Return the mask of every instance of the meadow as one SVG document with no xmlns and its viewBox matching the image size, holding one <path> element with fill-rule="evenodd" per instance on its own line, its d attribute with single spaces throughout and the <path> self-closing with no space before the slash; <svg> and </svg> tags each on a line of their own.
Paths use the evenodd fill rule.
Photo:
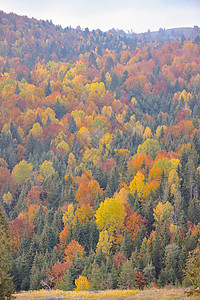
<svg viewBox="0 0 200 300">
<path fill-rule="evenodd" d="M 159 289 L 153 288 L 155 289 L 146 289 L 142 291 L 136 290 L 111 290 L 94 292 L 94 291 L 89 292 L 83 291 L 79 292 L 71 291 L 64 292 L 59 290 L 49 291 L 44 290 L 34 291 L 22 292 L 18 294 L 15 294 L 17 300 L 25 300 L 46 299 L 56 300 L 65 299 L 98 299 L 107 300 L 111 299 L 144 300 L 152 300 L 150 299 L 159 300 L 169 300 L 174 299 L 178 300 L 185 299 L 198 299 L 198 297 L 192 296 L 187 297 L 187 289 L 181 288 L 165 288 Z"/>
</svg>

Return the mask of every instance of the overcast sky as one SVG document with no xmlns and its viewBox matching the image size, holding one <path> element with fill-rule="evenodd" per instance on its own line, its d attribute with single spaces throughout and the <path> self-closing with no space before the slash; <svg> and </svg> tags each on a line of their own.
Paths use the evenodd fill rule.
<svg viewBox="0 0 200 300">
<path fill-rule="evenodd" d="M 104 31 L 113 28 L 127 30 L 132 30 L 137 33 L 141 32 L 145 32 L 149 29 L 152 31 L 157 30 L 160 28 L 189 27 L 196 25 L 200 26 L 200 0 L 0 0 L 0 9 L 7 13 L 12 12 L 16 13 L 20 15 L 24 15 L 38 19 L 48 20 L 52 20 L 54 24 L 59 24 L 64 28 L 71 25 L 73 27 L 80 25 L 83 29 L 87 27 L 91 30 L 99 28 Z"/>
</svg>

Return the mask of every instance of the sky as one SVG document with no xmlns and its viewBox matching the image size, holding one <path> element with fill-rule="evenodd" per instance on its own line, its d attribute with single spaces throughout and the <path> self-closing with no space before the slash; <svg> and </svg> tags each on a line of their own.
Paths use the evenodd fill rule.
<svg viewBox="0 0 200 300">
<path fill-rule="evenodd" d="M 44 20 L 51 20 L 55 25 L 60 25 L 64 28 L 68 26 L 76 27 L 79 26 L 83 29 L 88 27 L 90 30 L 100 28 L 103 32 L 113 28 L 118 29 L 122 29 L 125 31 L 131 31 L 138 33 L 145 32 L 149 29 L 152 31 L 156 31 L 162 28 L 192 27 L 196 25 L 200 26 L 200 0 L 0 0 L 0 9 L 7 13 L 13 12 L 17 14 Z"/>
</svg>

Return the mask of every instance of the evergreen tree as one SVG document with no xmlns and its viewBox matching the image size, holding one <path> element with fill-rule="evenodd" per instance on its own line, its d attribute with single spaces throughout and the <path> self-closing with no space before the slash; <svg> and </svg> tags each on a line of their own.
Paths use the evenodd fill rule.
<svg viewBox="0 0 200 300">
<path fill-rule="evenodd" d="M 78 127 L 76 123 L 76 121 L 75 121 L 73 116 L 71 116 L 70 125 L 69 123 L 68 131 L 71 133 L 76 133 L 74 132 L 78 131 Z"/>
<path fill-rule="evenodd" d="M 114 73 L 113 73 L 111 81 L 110 88 L 112 91 L 116 89 L 118 87 L 119 83 L 119 81 L 117 75 Z"/>
<path fill-rule="evenodd" d="M 129 289 L 133 288 L 135 282 L 136 276 L 136 274 L 133 268 L 132 264 L 130 260 L 128 260 L 124 263 L 123 263 L 121 271 L 119 277 L 119 287 L 122 289 Z"/>
<path fill-rule="evenodd" d="M 156 277 L 158 279 L 160 273 L 163 266 L 163 260 L 164 252 L 160 242 L 161 240 L 159 233 L 156 230 L 155 235 L 155 237 L 153 241 L 152 242 L 152 250 L 151 257 L 153 266 L 155 267 Z"/>
<path fill-rule="evenodd" d="M 58 98 L 55 105 L 55 110 L 56 118 L 60 120 L 61 120 L 63 116 L 67 113 L 67 109 L 66 109 L 65 105 L 61 104 Z"/>
<path fill-rule="evenodd" d="M 104 278 L 104 272 L 103 274 L 102 269 L 95 261 L 92 266 L 92 271 L 90 276 L 89 277 L 90 285 L 91 283 L 91 288 L 94 290 L 103 290 L 104 288 L 103 284 Z"/>
<path fill-rule="evenodd" d="M 127 230 L 125 230 L 122 240 L 121 244 L 120 251 L 121 252 L 129 259 L 131 256 L 133 249 L 133 244 L 131 235 L 129 234 Z"/>
<path fill-rule="evenodd" d="M 118 273 L 113 263 L 111 271 L 111 279 L 112 289 L 117 289 L 118 285 Z"/>
<path fill-rule="evenodd" d="M 50 80 L 48 80 L 48 82 L 45 88 L 45 92 L 44 90 L 45 94 L 45 97 L 49 96 L 52 92 L 51 91 L 51 87 Z"/>
<path fill-rule="evenodd" d="M 10 273 L 12 264 L 11 249 L 9 241 L 9 236 L 8 234 L 6 222 L 1 209 L 0 207 L 0 299 L 5 300 L 14 299 L 12 295 L 14 292 L 14 286 Z"/>
<path fill-rule="evenodd" d="M 61 282 L 56 284 L 55 289 L 57 289 L 65 291 L 70 291 L 74 290 L 73 278 L 71 272 L 71 268 L 69 268 L 66 272 L 65 274 L 61 280 Z"/>
</svg>

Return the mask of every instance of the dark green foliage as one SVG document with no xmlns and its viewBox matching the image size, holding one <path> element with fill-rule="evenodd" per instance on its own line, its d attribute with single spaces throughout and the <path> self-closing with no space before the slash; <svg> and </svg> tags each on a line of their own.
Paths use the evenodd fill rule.
<svg viewBox="0 0 200 300">
<path fill-rule="evenodd" d="M 121 252 L 129 259 L 131 256 L 133 249 L 133 244 L 131 235 L 129 234 L 127 230 L 125 230 L 125 232 L 123 236 L 120 248 L 120 252 Z"/>
<path fill-rule="evenodd" d="M 67 113 L 67 109 L 66 109 L 65 105 L 61 104 L 59 100 L 60 99 L 57 99 L 55 107 L 56 118 L 60 120 L 61 120 L 63 116 Z"/>
<path fill-rule="evenodd" d="M 71 116 L 70 125 L 69 123 L 68 131 L 71 133 L 76 133 L 74 132 L 78 131 L 78 127 L 77 126 L 76 121 L 75 121 L 73 116 Z"/>
<path fill-rule="evenodd" d="M 128 289 L 133 288 L 134 284 L 135 284 L 136 274 L 134 268 L 133 270 L 132 262 L 129 260 L 127 260 L 122 266 L 119 278 L 119 288 L 124 289 Z"/>
<path fill-rule="evenodd" d="M 188 210 L 188 217 L 191 222 L 195 224 L 198 224 L 200 221 L 200 201 L 196 198 L 198 197 L 194 197 L 189 203 Z"/>
<path fill-rule="evenodd" d="M 161 241 L 159 233 L 156 230 L 155 234 L 155 238 L 152 242 L 152 253 L 151 255 L 152 263 L 155 268 L 156 275 L 156 279 L 158 279 L 158 278 L 163 266 L 163 261 L 164 251 L 162 245 L 161 247 L 160 239 Z"/>
<path fill-rule="evenodd" d="M 156 281 L 156 277 L 155 268 L 152 264 L 153 263 L 149 264 L 143 269 L 143 273 L 145 277 L 146 283 L 147 285 L 151 283 L 151 282 L 155 282 Z"/>
<path fill-rule="evenodd" d="M 90 276 L 89 279 L 91 286 L 92 289 L 95 290 L 103 290 L 104 288 L 103 284 L 105 275 L 103 272 L 101 267 L 95 262 L 94 262 L 92 266 L 92 271 Z"/>
<path fill-rule="evenodd" d="M 57 289 L 65 291 L 70 291 L 74 290 L 73 278 L 71 272 L 71 268 L 69 268 L 66 272 L 61 281 L 61 282 L 56 284 L 55 289 Z"/>
<path fill-rule="evenodd" d="M 44 91 L 45 93 L 45 95 L 46 97 L 50 95 L 52 93 L 51 90 L 51 85 L 49 80 L 46 86 Z"/>
<path fill-rule="evenodd" d="M 11 250 L 9 243 L 9 236 L 8 234 L 6 222 L 1 209 L 0 207 L 0 259 L 0 297 L 2 300 L 6 300 L 13 299 L 12 295 L 14 292 L 14 286 L 12 280 L 12 278 L 10 274 L 11 268 L 12 263 Z"/>
</svg>

